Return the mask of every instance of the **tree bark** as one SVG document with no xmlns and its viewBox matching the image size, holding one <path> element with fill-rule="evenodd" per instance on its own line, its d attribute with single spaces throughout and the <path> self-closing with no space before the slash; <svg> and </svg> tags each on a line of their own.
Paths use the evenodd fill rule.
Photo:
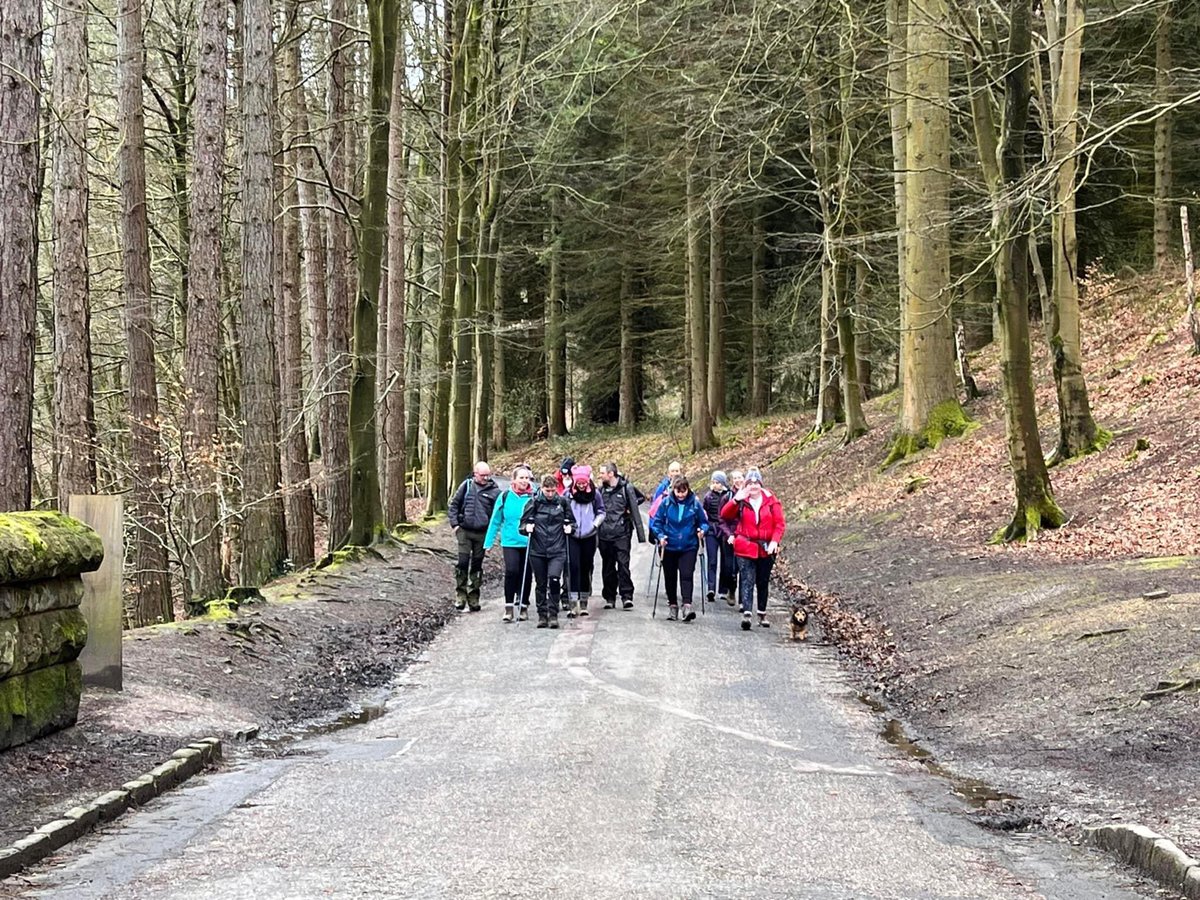
<svg viewBox="0 0 1200 900">
<path fill-rule="evenodd" d="M 326 489 L 328 524 L 328 543 L 330 551 L 343 546 L 348 539 L 351 521 L 349 425 L 350 282 L 348 268 L 350 259 L 348 153 L 347 131 L 348 111 L 347 69 L 351 51 L 348 24 L 349 0 L 330 0 L 330 76 L 328 100 L 328 175 L 332 192 L 329 224 L 327 358 L 329 374 L 326 383 L 329 397 L 327 434 L 322 435 L 322 459 Z"/>
<path fill-rule="evenodd" d="M 753 211 L 752 234 L 751 314 L 749 364 L 750 368 L 750 414 L 754 416 L 766 415 L 768 406 L 768 379 L 765 366 L 764 321 L 765 290 L 766 246 L 764 215 L 761 203 L 756 203 Z"/>
<path fill-rule="evenodd" d="M 892 153 L 892 176 L 895 201 L 899 327 L 898 343 L 902 345 L 906 327 L 906 231 L 909 225 L 907 209 L 907 181 L 908 171 L 906 122 L 907 118 L 908 62 L 908 0 L 887 0 L 888 65 L 887 74 L 888 107 Z M 903 365 L 899 369 L 901 383 L 903 379 Z"/>
<path fill-rule="evenodd" d="M 1157 271 L 1162 272 L 1169 266 L 1171 259 L 1174 179 L 1173 174 L 1173 112 L 1165 108 L 1172 101 L 1173 63 L 1172 36 L 1175 0 L 1160 0 L 1156 39 L 1156 79 L 1155 102 L 1164 108 L 1155 122 L 1154 159 L 1155 163 L 1154 214 L 1154 252 Z"/>
<path fill-rule="evenodd" d="M 28 509 L 31 501 L 33 463 L 32 456 L 33 367 L 37 294 L 37 218 L 41 180 L 39 134 L 42 74 L 42 3 L 25 0 L 0 0 L 0 56 L 6 73 L 0 80 L 0 209 L 0 345 L 0 418 L 6 425 L 0 431 L 0 511 Z"/>
<path fill-rule="evenodd" d="M 687 250 L 687 272 L 686 299 L 690 337 L 691 387 L 691 437 L 692 453 L 717 446 L 709 405 L 706 365 L 707 349 L 705 334 L 702 233 L 700 204 L 693 172 L 687 173 L 687 219 L 686 228 Z"/>
<path fill-rule="evenodd" d="M 128 352 L 132 474 L 133 562 L 131 589 L 134 599 L 131 620 L 137 625 L 173 620 L 166 553 L 155 359 L 154 323 L 147 216 L 143 95 L 144 51 L 140 0 L 121 0 L 118 7 L 117 30 L 118 80 L 118 121 L 123 137 L 118 154 L 118 175 L 121 187 L 123 288 Z"/>
<path fill-rule="evenodd" d="M 276 174 L 286 181 L 282 194 L 280 262 L 283 288 L 277 301 L 281 313 L 278 323 L 281 401 L 281 462 L 286 528 L 287 554 L 293 567 L 308 566 L 314 559 L 314 503 L 312 494 L 304 398 L 301 276 L 301 248 L 298 183 L 299 159 L 297 122 L 293 115 L 283 141 L 286 169 Z M 286 52 L 282 109 L 286 109 L 291 95 L 302 90 L 299 46 L 298 1 L 289 0 L 290 39 Z"/>
<path fill-rule="evenodd" d="M 223 181 L 225 169 L 228 14 L 227 0 L 205 0 L 199 12 L 194 106 L 196 113 L 190 207 L 190 235 L 185 356 L 185 391 L 187 414 L 184 445 L 184 462 L 189 487 L 187 542 L 188 552 L 183 564 L 187 577 L 187 607 L 190 613 L 200 612 L 208 601 L 221 597 L 226 589 L 221 564 L 221 531 L 218 510 L 221 471 L 219 453 L 219 378 L 221 349 Z"/>
<path fill-rule="evenodd" d="M 1005 91 L 1004 110 L 1000 133 L 999 168 L 986 162 L 993 200 L 993 235 L 998 309 L 1002 343 L 1002 373 L 1005 389 L 1005 410 L 1009 461 L 1014 480 L 1015 512 L 1008 526 L 995 536 L 1006 541 L 1033 538 L 1040 529 L 1060 526 L 1065 519 L 1054 498 L 1039 438 L 1030 349 L 1029 307 L 1029 234 L 1030 200 L 1022 185 L 1026 173 L 1025 146 L 1030 97 L 1030 52 L 1032 36 L 1032 0 L 1012 0 L 1010 10 L 1009 58 L 1004 68 Z M 984 116 L 976 116 L 981 158 L 995 152 L 994 125 Z"/>
<path fill-rule="evenodd" d="M 621 282 L 619 291 L 620 319 L 619 350 L 620 358 L 619 405 L 618 421 L 619 427 L 630 431 L 636 424 L 635 336 L 632 292 L 633 288 L 632 266 L 626 259 L 621 266 Z"/>
<path fill-rule="evenodd" d="M 915 0 L 910 4 L 908 30 L 906 169 L 906 213 L 901 346 L 901 405 L 897 438 L 887 461 L 892 462 L 926 446 L 936 446 L 943 438 L 963 433 L 967 419 L 958 402 L 950 312 L 949 197 L 951 184 L 950 137 L 950 94 L 946 0 Z"/>
<path fill-rule="evenodd" d="M 388 200 L 389 118 L 398 21 L 396 0 L 369 0 L 370 67 L 369 136 L 361 218 L 357 297 L 354 312 L 354 345 L 350 405 L 351 490 L 352 523 L 349 543 L 360 546 L 371 543 L 384 526 L 379 480 L 375 412 L 380 290 L 386 233 Z"/>
<path fill-rule="evenodd" d="M 274 80 L 270 0 L 243 0 L 242 183 L 243 223 L 241 245 L 242 286 L 240 334 L 241 352 L 241 388 L 243 427 L 241 459 L 242 500 L 242 542 L 240 558 L 240 579 L 244 585 L 260 585 L 279 571 L 286 556 L 284 513 L 280 495 L 279 412 L 279 371 L 273 322 L 275 305 L 273 291 L 276 260 L 273 120 Z"/>
<path fill-rule="evenodd" d="M 551 197 L 550 243 L 549 252 L 549 289 L 546 301 L 546 342 L 548 373 L 549 431 L 551 438 L 567 434 L 566 415 L 566 338 L 563 317 L 561 262 L 560 203 L 556 190 Z"/>
<path fill-rule="evenodd" d="M 1081 320 L 1077 282 L 1076 195 L 1076 159 L 1078 124 L 1078 100 L 1084 17 L 1081 0 L 1058 0 L 1056 8 L 1065 6 L 1060 69 L 1054 100 L 1054 125 L 1053 166 L 1057 173 L 1052 218 L 1054 255 L 1053 268 L 1053 299 L 1046 321 L 1060 414 L 1059 442 L 1053 457 L 1056 462 L 1099 450 L 1107 443 L 1107 436 L 1094 421 L 1083 371 L 1080 332 Z"/>
<path fill-rule="evenodd" d="M 88 120 L 90 96 L 88 71 L 87 6 L 85 0 L 64 0 L 55 7 L 53 104 L 55 112 L 51 126 L 54 166 L 53 222 L 54 226 L 54 424 L 56 487 L 59 509 L 66 512 L 70 494 L 94 494 L 96 481 L 88 259 Z"/>
<path fill-rule="evenodd" d="M 391 527 L 405 520 L 405 482 L 407 457 L 406 382 L 406 309 L 407 291 L 406 276 L 407 226 L 405 212 L 407 181 L 407 157 L 405 149 L 405 100 L 406 56 L 402 30 L 395 47 L 391 82 L 387 219 L 388 223 L 387 344 L 383 406 L 383 430 L 387 456 L 383 510 L 385 526 Z"/>
<path fill-rule="evenodd" d="M 725 339 L 726 307 L 726 282 L 724 209 L 714 203 L 710 210 L 709 296 L 708 347 L 708 395 L 712 420 L 719 421 L 726 418 L 726 362 Z"/>
</svg>

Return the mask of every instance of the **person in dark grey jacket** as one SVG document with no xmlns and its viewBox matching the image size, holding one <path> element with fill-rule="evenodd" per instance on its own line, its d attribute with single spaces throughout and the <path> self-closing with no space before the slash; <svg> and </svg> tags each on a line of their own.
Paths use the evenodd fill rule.
<svg viewBox="0 0 1200 900">
<path fill-rule="evenodd" d="M 542 487 L 527 503 L 520 521 L 520 531 L 529 536 L 528 559 L 536 584 L 535 594 L 538 614 L 538 628 L 558 628 L 558 616 L 561 600 L 561 582 L 565 567 L 569 536 L 574 529 L 575 522 L 567 499 L 557 494 L 556 476 L 548 475 L 542 479 Z"/>
<path fill-rule="evenodd" d="M 469 608 L 471 612 L 480 611 L 480 597 L 486 533 L 493 510 L 500 493 L 500 488 L 492 478 L 489 463 L 481 461 L 475 464 L 473 476 L 462 483 L 449 504 L 449 522 L 456 535 L 458 544 L 458 561 L 456 567 L 456 609 Z"/>
<path fill-rule="evenodd" d="M 634 586 L 630 572 L 631 535 L 636 531 L 639 543 L 646 543 L 646 536 L 638 505 L 644 498 L 636 488 L 620 475 L 616 463 L 610 461 L 601 466 L 601 496 L 604 506 L 604 516 L 597 529 L 602 566 L 602 593 L 606 609 L 614 608 L 619 593 L 624 609 L 631 609 L 633 605 Z"/>
</svg>

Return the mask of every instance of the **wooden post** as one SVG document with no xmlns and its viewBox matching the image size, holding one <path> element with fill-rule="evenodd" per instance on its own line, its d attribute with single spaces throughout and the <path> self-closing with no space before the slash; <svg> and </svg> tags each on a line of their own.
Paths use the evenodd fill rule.
<svg viewBox="0 0 1200 900">
<path fill-rule="evenodd" d="M 104 559 L 98 571 L 83 574 L 84 594 L 80 609 L 88 625 L 87 643 L 79 658 L 82 667 L 84 683 L 120 691 L 122 687 L 122 641 L 123 633 L 122 568 L 124 557 L 123 500 L 122 496 L 86 495 L 71 495 L 69 499 L 70 515 L 91 527 L 100 537 L 104 550 Z"/>
<path fill-rule="evenodd" d="M 1193 354 L 1200 354 L 1200 319 L 1197 314 L 1196 303 L 1196 294 L 1194 282 L 1194 264 L 1190 234 L 1187 205 L 1181 205 L 1180 213 L 1185 261 L 1185 273 L 1188 304 L 1188 315 L 1189 327 L 1193 344 Z"/>
<path fill-rule="evenodd" d="M 967 353 L 964 322 L 960 319 L 955 322 L 955 340 L 957 363 L 960 380 L 965 396 L 966 401 L 977 399 L 980 395 L 974 378 L 971 372 Z"/>
</svg>

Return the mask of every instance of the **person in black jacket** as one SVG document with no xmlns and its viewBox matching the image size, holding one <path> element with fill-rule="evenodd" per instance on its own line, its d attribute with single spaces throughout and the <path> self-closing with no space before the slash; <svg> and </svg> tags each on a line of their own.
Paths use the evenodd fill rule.
<svg viewBox="0 0 1200 900">
<path fill-rule="evenodd" d="M 458 560 L 456 568 L 456 609 L 469 608 L 471 612 L 480 611 L 480 596 L 486 533 L 494 507 L 500 493 L 499 487 L 492 478 L 489 463 L 481 461 L 475 464 L 473 476 L 461 484 L 449 505 L 449 521 L 458 541 Z"/>
<path fill-rule="evenodd" d="M 575 524 L 567 499 L 558 495 L 556 476 L 548 475 L 542 479 L 542 489 L 527 503 L 521 518 L 520 530 L 530 536 L 528 559 L 536 584 L 535 595 L 539 620 L 537 628 L 558 628 L 558 615 L 561 599 L 561 581 L 566 561 L 567 542 Z"/>
<path fill-rule="evenodd" d="M 601 466 L 601 496 L 604 506 L 604 516 L 597 529 L 602 566 L 602 594 L 606 609 L 614 608 L 619 593 L 623 608 L 627 610 L 633 607 L 634 586 L 630 573 L 630 556 L 632 535 L 636 531 L 639 543 L 646 543 L 646 536 L 638 504 L 645 499 L 636 488 L 620 475 L 616 463 L 610 461 Z"/>
</svg>

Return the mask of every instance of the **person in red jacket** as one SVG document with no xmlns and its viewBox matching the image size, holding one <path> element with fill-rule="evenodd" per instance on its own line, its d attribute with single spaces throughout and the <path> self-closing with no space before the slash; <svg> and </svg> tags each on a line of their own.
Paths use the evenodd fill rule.
<svg viewBox="0 0 1200 900">
<path fill-rule="evenodd" d="M 770 572 L 786 527 L 783 509 L 775 495 L 763 487 L 761 473 L 755 468 L 750 468 L 746 473 L 744 486 L 721 509 L 721 518 L 732 523 L 734 528 L 732 542 L 738 565 L 741 607 L 743 615 L 741 624 L 742 630 L 750 630 L 754 595 L 757 587 L 757 613 L 760 627 L 769 628 L 767 616 L 768 593 Z"/>
</svg>

